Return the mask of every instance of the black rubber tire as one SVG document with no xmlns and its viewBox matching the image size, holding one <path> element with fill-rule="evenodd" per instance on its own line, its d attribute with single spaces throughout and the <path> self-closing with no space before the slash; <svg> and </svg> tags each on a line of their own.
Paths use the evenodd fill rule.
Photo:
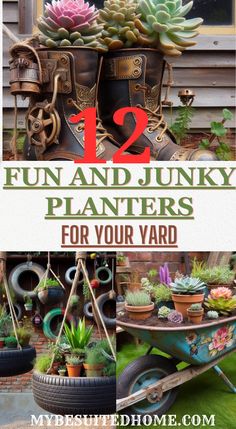
<svg viewBox="0 0 236 429">
<path fill-rule="evenodd" d="M 132 391 L 131 390 L 133 384 L 138 378 L 140 374 L 144 371 L 152 370 L 153 369 L 162 374 L 162 378 L 176 372 L 176 366 L 167 358 L 161 356 L 153 355 L 149 355 L 140 357 L 128 365 L 119 377 L 117 383 L 117 399 L 121 399 L 130 395 Z M 169 396 L 163 404 L 154 411 L 150 411 L 143 413 L 135 408 L 139 404 L 135 404 L 121 411 L 128 415 L 140 415 L 144 417 L 146 414 L 162 416 L 161 415 L 166 413 L 175 401 L 178 392 L 178 388 L 175 388 L 170 391 L 163 394 L 162 402 L 165 395 L 169 394 Z"/>
<path fill-rule="evenodd" d="M 38 276 L 38 280 L 40 281 L 43 276 L 45 272 L 45 269 L 40 265 L 36 263 L 28 262 L 24 263 L 22 263 L 13 268 L 13 269 L 10 274 L 9 279 L 9 286 L 11 287 L 19 301 L 24 302 L 24 298 L 26 294 L 28 296 L 32 299 L 36 299 L 37 295 L 38 294 L 34 291 L 29 291 L 25 290 L 20 286 L 19 279 L 20 275 L 24 272 L 30 271 L 34 273 Z"/>
<path fill-rule="evenodd" d="M 65 280 L 68 285 L 72 285 L 73 283 L 74 276 L 77 268 L 76 266 L 71 266 L 73 267 L 68 268 L 65 274 Z M 80 274 L 82 274 L 82 276 L 81 280 L 78 281 L 78 285 L 82 286 L 85 280 L 84 275 L 84 274 L 82 270 L 80 270 Z"/>
<path fill-rule="evenodd" d="M 15 303 L 14 305 L 13 303 L 14 308 L 17 318 L 18 322 L 19 321 L 22 319 L 23 315 L 23 311 L 22 307 L 19 303 Z M 6 310 L 9 315 L 10 313 L 10 311 L 8 303 L 6 306 Z"/>
<path fill-rule="evenodd" d="M 96 277 L 99 281 L 102 287 L 103 286 L 108 285 L 112 280 L 112 270 L 111 272 L 110 268 L 106 267 L 102 266 L 104 267 L 99 267 L 96 271 Z M 106 277 L 105 279 L 102 278 L 102 274 L 105 273 Z"/>
<path fill-rule="evenodd" d="M 59 415 L 95 415 L 112 414 L 116 412 L 116 377 L 83 377 L 73 378 L 48 375 L 35 372 L 33 374 L 33 393 L 35 402 L 43 409 L 51 413 Z"/>
<path fill-rule="evenodd" d="M 110 318 L 105 315 L 104 310 L 104 306 L 106 302 L 110 301 L 114 301 L 116 307 L 116 299 L 114 298 L 111 299 L 109 293 L 109 292 L 99 296 L 97 299 L 97 304 L 101 313 L 102 317 L 107 328 L 115 328 L 116 326 L 116 318 Z"/>
<path fill-rule="evenodd" d="M 84 316 L 89 320 L 93 320 L 94 318 L 92 310 L 92 303 L 90 302 L 86 302 L 84 305 L 83 310 Z"/>
<path fill-rule="evenodd" d="M 23 350 L 16 349 L 0 351 L 0 377 L 7 377 L 19 375 L 29 372 L 33 369 L 34 363 L 36 356 L 36 351 L 34 347 L 28 346 L 21 349 Z"/>
</svg>

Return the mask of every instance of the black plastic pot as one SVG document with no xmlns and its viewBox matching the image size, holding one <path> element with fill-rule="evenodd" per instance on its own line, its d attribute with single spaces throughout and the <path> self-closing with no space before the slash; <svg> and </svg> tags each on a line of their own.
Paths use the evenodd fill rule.
<svg viewBox="0 0 236 429">
<path fill-rule="evenodd" d="M 21 349 L 23 350 L 17 349 L 12 349 L 0 350 L 0 377 L 6 377 L 18 375 L 26 373 L 33 369 L 34 361 L 36 357 L 36 353 L 35 348 L 29 346 L 27 347 Z"/>
<path fill-rule="evenodd" d="M 64 297 L 64 290 L 60 287 L 50 287 L 50 288 L 42 290 L 38 292 L 38 297 L 41 303 L 44 304 L 56 304 L 62 301 Z"/>
<path fill-rule="evenodd" d="M 33 393 L 35 401 L 41 408 L 51 413 L 61 415 L 95 415 L 112 414 L 116 412 L 116 377 L 83 377 L 73 378 L 48 375 L 35 372 L 33 374 Z"/>
</svg>

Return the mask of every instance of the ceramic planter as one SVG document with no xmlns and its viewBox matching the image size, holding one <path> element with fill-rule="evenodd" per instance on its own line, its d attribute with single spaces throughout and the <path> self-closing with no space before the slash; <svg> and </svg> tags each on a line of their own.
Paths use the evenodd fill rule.
<svg viewBox="0 0 236 429">
<path fill-rule="evenodd" d="M 129 318 L 135 320 L 145 320 L 151 317 L 153 309 L 154 309 L 154 303 L 151 304 L 147 306 L 131 306 L 127 304 L 125 304 L 125 308 L 128 313 Z"/>
<path fill-rule="evenodd" d="M 86 372 L 86 376 L 89 377 L 101 377 L 104 368 L 104 364 L 93 364 L 95 365 L 85 364 L 84 362 L 84 367 Z"/>
<path fill-rule="evenodd" d="M 56 304 L 63 300 L 64 296 L 64 290 L 60 287 L 50 287 L 50 288 L 38 291 L 38 297 L 41 303 L 44 304 Z"/>
<path fill-rule="evenodd" d="M 174 302 L 175 310 L 181 313 L 182 313 L 183 317 L 187 318 L 187 310 L 191 305 L 196 303 L 201 304 L 203 303 L 204 299 L 204 294 L 202 293 L 203 294 L 188 295 L 172 294 L 172 299 Z"/>
<path fill-rule="evenodd" d="M 66 374 L 66 370 L 58 370 L 59 375 L 64 377 Z"/>
<path fill-rule="evenodd" d="M 188 320 L 194 324 L 198 324 L 201 323 L 202 319 L 203 319 L 204 309 L 199 310 L 195 311 L 189 309 L 187 310 Z"/>
<path fill-rule="evenodd" d="M 71 377 L 80 377 L 81 370 L 82 368 L 82 364 L 75 365 L 67 364 L 66 365 L 68 373 L 68 376 Z"/>
</svg>

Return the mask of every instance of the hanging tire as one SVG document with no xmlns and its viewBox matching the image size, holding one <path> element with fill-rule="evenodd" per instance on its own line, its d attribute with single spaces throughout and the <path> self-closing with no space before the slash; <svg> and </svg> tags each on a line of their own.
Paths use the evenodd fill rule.
<svg viewBox="0 0 236 429">
<path fill-rule="evenodd" d="M 165 377 L 175 372 L 176 372 L 176 367 L 170 360 L 164 357 L 155 355 L 146 355 L 138 358 L 127 366 L 118 379 L 117 384 L 117 398 L 119 399 L 124 398 L 138 391 L 143 388 L 146 388 L 160 379 Z M 142 415 L 141 419 L 146 415 L 152 415 L 154 414 L 160 416 L 168 411 L 176 399 L 178 388 L 175 388 L 164 393 L 163 396 L 159 402 L 149 402 L 147 398 L 125 409 L 125 414 L 132 415 Z"/>
<path fill-rule="evenodd" d="M 107 328 L 115 328 L 116 326 L 116 318 L 108 317 L 105 313 L 105 305 L 109 303 L 109 302 L 116 307 L 116 299 L 112 298 L 111 300 L 109 293 L 109 292 L 99 296 L 97 299 L 97 304 L 99 308 L 101 314 L 105 324 Z"/>
<path fill-rule="evenodd" d="M 68 268 L 65 274 L 65 280 L 68 285 L 72 285 L 73 283 L 73 281 L 77 267 L 75 266 Z M 85 281 L 84 274 L 82 270 L 80 270 L 80 278 L 78 282 L 78 285 L 83 285 L 84 281 Z"/>
<path fill-rule="evenodd" d="M 92 320 L 94 319 L 92 308 L 92 304 L 91 302 L 87 302 L 84 304 L 83 311 L 84 315 L 87 319 Z"/>
<path fill-rule="evenodd" d="M 17 349 L 0 351 L 0 377 L 7 377 L 19 375 L 29 372 L 33 369 L 34 363 L 36 356 L 36 351 L 34 347 L 29 346 L 22 348 L 22 350 Z"/>
<path fill-rule="evenodd" d="M 23 310 L 21 305 L 17 303 L 16 303 L 14 304 L 13 304 L 17 319 L 19 322 L 22 319 L 23 315 Z M 5 308 L 6 308 L 7 313 L 10 314 L 10 309 L 8 303 Z"/>
<path fill-rule="evenodd" d="M 33 374 L 33 393 L 35 402 L 43 409 L 51 413 L 59 415 L 95 415 L 112 414 L 116 412 L 116 377 L 83 377 L 73 378 L 47 375 L 35 372 Z"/>
<path fill-rule="evenodd" d="M 39 282 L 45 273 L 45 269 L 40 265 L 36 263 L 28 262 L 24 263 L 22 263 L 16 266 L 11 272 L 9 278 L 9 285 L 14 292 L 16 296 L 19 301 L 24 302 L 24 298 L 26 294 L 28 296 L 32 299 L 36 299 L 37 295 L 34 291 L 31 291 L 25 290 L 21 287 L 20 282 L 20 278 L 23 273 L 28 272 L 33 272 L 38 278 L 38 282 Z"/>
<path fill-rule="evenodd" d="M 52 328 L 52 323 L 54 318 L 61 316 L 63 317 L 65 312 L 65 309 L 59 308 L 54 308 L 47 313 L 43 320 L 43 330 L 45 337 L 49 338 L 51 340 L 56 340 L 57 336 L 53 331 Z M 74 320 L 73 316 L 68 314 L 67 317 L 67 323 L 74 322 Z"/>
<path fill-rule="evenodd" d="M 103 286 L 108 285 L 112 280 L 112 271 L 107 267 L 99 267 L 96 271 L 96 277 L 99 281 L 102 287 Z"/>
</svg>

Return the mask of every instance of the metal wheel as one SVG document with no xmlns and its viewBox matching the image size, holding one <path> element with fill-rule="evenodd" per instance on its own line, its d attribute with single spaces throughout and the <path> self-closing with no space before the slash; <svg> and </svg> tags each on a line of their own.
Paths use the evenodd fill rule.
<svg viewBox="0 0 236 429">
<path fill-rule="evenodd" d="M 176 371 L 175 365 L 168 359 L 161 356 L 153 355 L 149 355 L 147 356 L 143 356 L 137 359 L 128 365 L 118 379 L 117 388 L 117 393 L 118 399 L 126 397 L 144 388 L 148 388 L 150 385 Z M 139 415 L 144 416 L 148 414 L 150 415 L 154 414 L 160 416 L 166 412 L 171 407 L 175 400 L 177 395 L 177 388 L 176 388 L 166 392 L 161 396 L 160 392 L 156 391 L 148 395 L 147 398 L 125 409 L 125 414 L 132 415 Z"/>
</svg>

